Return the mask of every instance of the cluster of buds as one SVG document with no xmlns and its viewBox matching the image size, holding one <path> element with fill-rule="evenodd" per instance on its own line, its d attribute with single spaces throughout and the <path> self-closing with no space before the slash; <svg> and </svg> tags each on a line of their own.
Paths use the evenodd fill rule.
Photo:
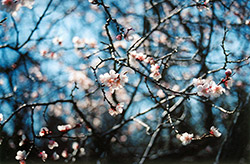
<svg viewBox="0 0 250 164">
<path fill-rule="evenodd" d="M 119 89 L 123 88 L 124 84 L 128 82 L 128 77 L 126 76 L 126 72 L 121 74 L 117 73 L 113 70 L 110 70 L 109 73 L 101 74 L 99 77 L 99 78 L 101 82 L 102 83 L 106 86 L 108 86 L 112 94 L 115 90 L 119 90 Z"/>
</svg>

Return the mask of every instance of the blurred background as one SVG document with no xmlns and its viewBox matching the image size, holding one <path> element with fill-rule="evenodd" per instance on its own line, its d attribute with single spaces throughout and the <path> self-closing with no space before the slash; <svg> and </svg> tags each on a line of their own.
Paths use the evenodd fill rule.
<svg viewBox="0 0 250 164">
<path fill-rule="evenodd" d="M 248 163 L 250 147 L 249 126 L 249 78 L 250 4 L 248 0 L 208 0 L 204 1 L 194 0 L 126 0 L 122 1 L 102 0 L 46 0 L 42 1 L 34 0 L 1 0 L 0 22 L 0 112 L 2 116 L 0 127 L 1 142 L 0 149 L 0 163 L 23 161 L 16 160 L 17 152 L 25 150 L 26 154 L 24 160 L 28 163 L 43 162 L 40 152 L 45 151 L 47 155 L 46 162 L 51 163 L 57 162 L 96 163 L 207 163 Z M 215 82 L 226 90 L 218 96 L 204 96 L 198 94 L 198 88 L 192 84 L 195 78 L 206 79 Z M 116 78 L 126 76 L 129 80 L 113 91 L 99 77 L 109 72 L 113 70 L 120 75 Z M 186 132 L 194 135 L 191 144 L 183 145 L 178 136 Z M 213 126 L 217 127 L 222 135 L 214 138 L 209 129 Z M 60 130 L 59 125 L 70 125 L 70 129 Z M 122 105 L 123 110 L 113 115 L 112 111 L 118 112 L 117 106 Z M 52 149 L 48 147 L 53 141 L 59 144 Z M 224 75 L 227 69 L 232 71 L 231 76 Z M 155 73 L 152 67 L 157 65 Z"/>
</svg>

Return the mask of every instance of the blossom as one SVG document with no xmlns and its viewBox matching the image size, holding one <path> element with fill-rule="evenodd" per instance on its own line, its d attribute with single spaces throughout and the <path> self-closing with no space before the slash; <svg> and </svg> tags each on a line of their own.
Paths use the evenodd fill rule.
<svg viewBox="0 0 250 164">
<path fill-rule="evenodd" d="M 219 97 L 221 94 L 225 93 L 225 89 L 220 85 L 217 85 L 214 83 L 211 88 L 212 92 L 211 95 L 215 97 Z"/>
<path fill-rule="evenodd" d="M 61 47 L 63 40 L 61 37 L 54 37 L 52 41 L 54 45 L 60 45 Z"/>
<path fill-rule="evenodd" d="M 110 70 L 109 73 L 101 74 L 99 77 L 100 80 L 104 85 L 109 87 L 112 94 L 115 90 L 118 90 L 122 88 L 123 88 L 123 87 L 128 81 L 128 76 L 127 78 L 126 73 L 121 74 L 117 73 L 113 70 Z"/>
<path fill-rule="evenodd" d="M 55 148 L 53 147 L 58 147 L 59 146 L 57 142 L 53 140 L 50 140 L 48 146 L 48 148 L 52 150 L 53 149 Z"/>
<path fill-rule="evenodd" d="M 133 58 L 140 61 L 144 61 L 147 57 L 147 56 L 140 52 L 140 53 L 135 52 L 137 51 L 134 51 L 130 52 L 130 53 L 132 57 Z"/>
<path fill-rule="evenodd" d="M 66 132 L 72 129 L 72 126 L 69 124 L 65 125 L 58 125 L 57 128 L 60 132 Z"/>
<path fill-rule="evenodd" d="M 49 130 L 47 127 L 42 127 L 39 133 L 39 136 L 43 137 L 43 136 L 53 133 L 50 131 Z"/>
<path fill-rule="evenodd" d="M 205 84 L 206 80 L 204 79 L 197 78 L 199 79 L 195 78 L 193 80 L 193 85 L 196 87 L 200 85 L 201 85 Z"/>
<path fill-rule="evenodd" d="M 123 111 L 124 103 L 123 102 L 118 104 L 117 105 L 115 108 L 116 109 L 111 108 L 109 109 L 109 113 L 111 116 L 115 116 L 122 113 Z"/>
<path fill-rule="evenodd" d="M 68 153 L 67 150 L 63 150 L 61 154 L 63 158 L 67 158 L 68 157 Z"/>
<path fill-rule="evenodd" d="M 53 161 L 54 160 L 58 160 L 60 157 L 55 151 L 52 156 Z"/>
<path fill-rule="evenodd" d="M 11 13 L 11 14 L 15 16 L 16 15 L 18 10 L 22 7 L 26 7 L 30 9 L 32 9 L 34 2 L 34 0 L 2 0 L 2 2 L 0 8 L 6 11 Z"/>
<path fill-rule="evenodd" d="M 25 160 L 26 156 L 26 152 L 24 149 L 23 151 L 19 150 L 17 153 L 17 154 L 15 158 L 15 159 L 20 161 Z"/>
<path fill-rule="evenodd" d="M 151 69 L 150 67 L 151 72 L 150 77 L 151 77 L 157 81 L 162 77 L 159 71 L 160 67 L 158 64 L 155 64 L 151 65 Z"/>
<path fill-rule="evenodd" d="M 221 135 L 221 134 L 218 129 L 213 126 L 210 128 L 210 132 L 209 133 L 214 136 L 216 137 L 220 137 Z"/>
<path fill-rule="evenodd" d="M 183 146 L 184 144 L 184 146 L 191 143 L 193 136 L 193 134 L 190 134 L 186 132 L 184 133 L 179 137 L 181 138 L 179 138 L 182 143 Z"/>
<path fill-rule="evenodd" d="M 0 122 L 3 121 L 3 115 L 4 114 L 0 113 Z"/>
<path fill-rule="evenodd" d="M 38 156 L 42 158 L 41 159 L 45 162 L 45 160 L 46 160 L 48 156 L 45 151 L 41 151 L 43 152 L 40 152 Z"/>
<path fill-rule="evenodd" d="M 72 145 L 72 149 L 77 150 L 79 148 L 79 144 L 77 142 L 73 142 Z"/>
<path fill-rule="evenodd" d="M 81 37 L 76 36 L 74 38 L 73 36 L 72 43 L 73 43 L 75 48 L 77 49 L 78 48 L 83 48 L 85 46 L 85 42 L 84 39 L 79 38 Z"/>
<path fill-rule="evenodd" d="M 208 97 L 210 96 L 214 97 L 218 97 L 225 92 L 225 90 L 221 85 L 217 85 L 213 80 L 203 79 L 193 79 L 193 84 L 197 89 L 197 95 L 200 96 Z"/>
</svg>

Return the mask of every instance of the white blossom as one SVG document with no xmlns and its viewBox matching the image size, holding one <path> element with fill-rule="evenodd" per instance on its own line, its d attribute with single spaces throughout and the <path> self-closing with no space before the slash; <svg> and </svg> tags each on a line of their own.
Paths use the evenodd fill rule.
<svg viewBox="0 0 250 164">
<path fill-rule="evenodd" d="M 65 125 L 58 125 L 57 128 L 60 132 L 66 132 L 72 129 L 72 126 L 69 124 Z"/>
<path fill-rule="evenodd" d="M 17 153 L 16 157 L 14 158 L 17 160 L 25 160 L 26 156 L 26 152 L 24 149 L 23 151 L 19 150 Z"/>
<path fill-rule="evenodd" d="M 191 143 L 193 136 L 193 134 L 190 134 L 186 132 L 184 133 L 179 137 L 181 138 L 179 138 L 182 143 L 183 146 L 184 144 L 184 146 Z"/>
</svg>

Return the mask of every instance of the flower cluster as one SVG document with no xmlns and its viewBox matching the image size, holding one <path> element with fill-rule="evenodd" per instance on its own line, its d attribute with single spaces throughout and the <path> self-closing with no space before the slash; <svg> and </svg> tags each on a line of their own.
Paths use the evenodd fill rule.
<svg viewBox="0 0 250 164">
<path fill-rule="evenodd" d="M 217 85 L 213 80 L 203 79 L 193 79 L 193 84 L 197 89 L 197 95 L 200 96 L 208 97 L 210 96 L 214 97 L 218 97 L 225 92 L 225 90 L 221 85 Z"/>
<path fill-rule="evenodd" d="M 109 113 L 111 116 L 115 116 L 122 113 L 123 111 L 124 103 L 123 102 L 118 104 L 117 104 L 115 108 L 111 108 L 109 109 Z"/>
<path fill-rule="evenodd" d="M 124 84 L 128 82 L 128 76 L 127 78 L 126 73 L 121 74 L 117 73 L 113 70 L 109 70 L 111 71 L 109 73 L 101 74 L 99 77 L 100 81 L 106 86 L 108 86 L 112 94 L 115 90 L 119 90 L 119 89 L 123 88 Z"/>
</svg>

